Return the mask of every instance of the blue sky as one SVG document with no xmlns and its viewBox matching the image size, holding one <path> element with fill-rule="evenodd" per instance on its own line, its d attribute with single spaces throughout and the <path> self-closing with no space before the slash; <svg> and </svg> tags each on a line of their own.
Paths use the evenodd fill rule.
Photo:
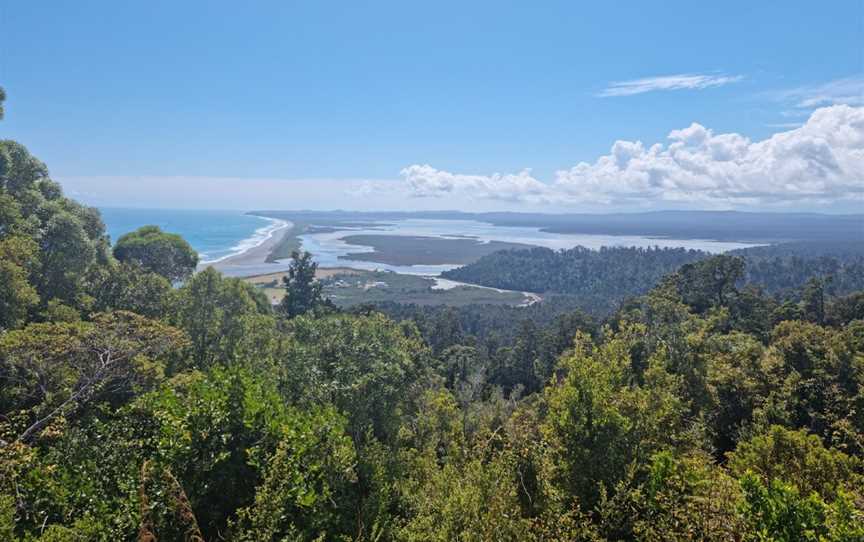
<svg viewBox="0 0 864 542">
<path fill-rule="evenodd" d="M 277 202 L 283 207 L 328 205 L 312 192 L 327 187 L 334 207 L 399 205 L 384 181 L 397 183 L 407 204 L 419 207 L 512 208 L 547 207 L 560 210 L 633 206 L 643 192 L 630 185 L 606 201 L 596 195 L 600 177 L 565 176 L 593 187 L 590 197 L 531 196 L 532 187 L 510 196 L 511 181 L 528 167 L 530 179 L 552 185 L 581 162 L 596 165 L 617 140 L 669 145 L 668 135 L 697 123 L 718 134 L 735 133 L 755 142 L 802 125 L 816 108 L 846 103 L 860 109 L 864 75 L 864 2 L 845 2 L 363 2 L 106 2 L 49 2 L 30 0 L 0 7 L 0 82 L 9 94 L 0 137 L 18 139 L 49 165 L 53 175 L 94 203 L 135 204 L 148 186 L 167 187 L 182 182 L 195 187 L 183 200 L 157 189 L 144 203 L 162 206 L 233 206 L 245 179 L 270 180 L 274 187 L 261 204 L 281 196 L 279 181 L 293 189 Z M 644 194 L 653 207 L 688 206 L 764 207 L 770 198 L 678 199 L 654 192 Z M 214 177 L 235 179 L 232 185 L 196 202 L 194 196 Z M 862 200 L 829 195 L 822 205 L 829 210 L 855 208 Z M 798 191 L 783 204 L 797 209 L 810 204 Z M 830 126 L 858 126 L 854 110 Z M 859 179 L 842 170 L 840 182 L 853 191 Z M 482 192 L 499 185 L 503 174 L 504 198 Z"/>
</svg>

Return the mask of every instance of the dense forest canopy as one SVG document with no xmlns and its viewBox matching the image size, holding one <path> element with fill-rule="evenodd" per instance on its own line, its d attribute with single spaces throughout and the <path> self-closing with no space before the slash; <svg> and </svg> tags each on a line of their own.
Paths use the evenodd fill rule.
<svg viewBox="0 0 864 542">
<path fill-rule="evenodd" d="M 780 299 L 746 285 L 743 261 L 733 256 L 710 257 L 681 250 L 532 251 L 489 256 L 491 262 L 509 262 L 518 273 L 497 276 L 515 288 L 630 298 L 605 317 L 588 317 L 560 300 L 524 309 L 367 307 L 344 313 L 326 302 L 313 281 L 314 263 L 299 253 L 287 280 L 288 300 L 274 309 L 257 288 L 209 269 L 190 276 L 186 250 L 157 251 L 158 258 L 112 250 L 98 212 L 66 198 L 44 165 L 18 143 L 0 143 L 0 541 L 129 541 L 339 541 L 864 540 L 864 294 L 853 279 L 836 279 L 861 261 L 840 262 L 829 284 L 820 259 L 791 271 L 785 263 L 758 268 L 763 285 Z M 486 262 L 461 273 L 491 269 Z"/>
<path fill-rule="evenodd" d="M 604 314 L 616 309 L 623 300 L 649 291 L 661 278 L 685 264 L 712 257 L 706 252 L 676 248 L 605 247 L 598 250 L 576 247 L 571 249 L 554 251 L 546 248 L 500 251 L 484 257 L 474 263 L 445 272 L 442 276 L 454 280 L 491 287 L 529 292 L 569 294 L 576 297 L 581 307 L 593 313 Z M 793 296 L 812 278 L 823 279 L 833 294 L 842 295 L 864 289 L 864 250 L 863 243 L 798 243 L 736 250 L 729 253 L 743 260 L 744 268 L 738 283 L 757 287 L 778 299 Z"/>
</svg>

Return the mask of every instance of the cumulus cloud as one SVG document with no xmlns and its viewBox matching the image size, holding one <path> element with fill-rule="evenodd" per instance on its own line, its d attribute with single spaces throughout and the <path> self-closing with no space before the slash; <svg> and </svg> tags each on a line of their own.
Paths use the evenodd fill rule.
<svg viewBox="0 0 864 542">
<path fill-rule="evenodd" d="M 569 169 L 558 171 L 551 182 L 545 183 L 533 177 L 528 169 L 517 174 L 465 175 L 438 170 L 428 165 L 414 165 L 401 170 L 411 194 L 418 197 L 444 197 L 465 196 L 476 199 L 499 199 L 537 203 L 578 204 L 624 204 L 645 206 L 673 203 L 685 203 L 719 207 L 828 204 L 864 200 L 864 108 L 839 105 L 817 109 L 800 128 L 774 134 L 768 139 L 755 141 L 736 133 L 719 134 L 697 123 L 669 133 L 667 143 L 647 146 L 640 141 L 616 141 L 609 152 L 592 163 L 582 161 Z"/>
<path fill-rule="evenodd" d="M 601 97 L 609 97 L 628 96 L 655 91 L 690 89 L 702 89 L 721 86 L 740 81 L 744 76 L 736 75 L 681 74 L 653 77 L 625 81 L 613 82 L 597 95 Z"/>
<path fill-rule="evenodd" d="M 526 169 L 516 174 L 494 174 L 490 176 L 457 174 L 439 170 L 427 165 L 412 165 L 402 170 L 401 175 L 407 182 L 412 194 L 417 197 L 441 197 L 449 194 L 476 195 L 486 199 L 495 199 L 507 201 L 531 201 L 541 197 L 548 189 L 547 185 L 531 177 L 530 170 Z"/>
</svg>

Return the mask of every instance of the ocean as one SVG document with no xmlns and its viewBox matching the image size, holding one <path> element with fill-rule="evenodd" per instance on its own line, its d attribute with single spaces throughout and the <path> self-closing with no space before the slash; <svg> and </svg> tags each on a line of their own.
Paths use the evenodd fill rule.
<svg viewBox="0 0 864 542">
<path fill-rule="evenodd" d="M 198 252 L 202 262 L 213 262 L 244 251 L 262 242 L 279 222 L 274 220 L 245 214 L 241 211 L 185 210 L 117 208 L 104 207 L 99 209 L 113 244 L 119 237 L 144 225 L 156 225 L 167 232 L 179 234 Z"/>
</svg>

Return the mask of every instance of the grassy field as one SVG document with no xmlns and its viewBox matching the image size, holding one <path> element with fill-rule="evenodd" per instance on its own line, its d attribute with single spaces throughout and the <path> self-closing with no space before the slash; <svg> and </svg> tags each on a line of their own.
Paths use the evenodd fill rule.
<svg viewBox="0 0 864 542">
<path fill-rule="evenodd" d="M 341 307 L 347 307 L 365 303 L 373 303 L 390 301 L 401 303 L 413 303 L 421 305 L 442 305 L 459 306 L 471 304 L 488 304 L 517 305 L 525 302 L 525 297 L 519 292 L 500 292 L 485 288 L 462 286 L 446 290 L 431 289 L 434 281 L 427 277 L 400 274 L 389 272 L 374 272 L 345 269 L 319 269 L 317 276 L 323 283 L 325 296 Z M 261 288 L 271 302 L 277 302 L 284 297 L 285 290 L 281 287 L 283 272 L 243 279 Z"/>
<path fill-rule="evenodd" d="M 425 265 L 456 264 L 463 265 L 474 262 L 483 256 L 499 250 L 531 248 L 531 245 L 496 241 L 484 243 L 472 238 L 461 237 L 457 239 L 415 236 L 379 235 L 349 235 L 342 238 L 346 243 L 357 245 L 370 246 L 374 248 L 374 252 L 347 254 L 347 259 L 384 263 L 394 265 Z"/>
</svg>

